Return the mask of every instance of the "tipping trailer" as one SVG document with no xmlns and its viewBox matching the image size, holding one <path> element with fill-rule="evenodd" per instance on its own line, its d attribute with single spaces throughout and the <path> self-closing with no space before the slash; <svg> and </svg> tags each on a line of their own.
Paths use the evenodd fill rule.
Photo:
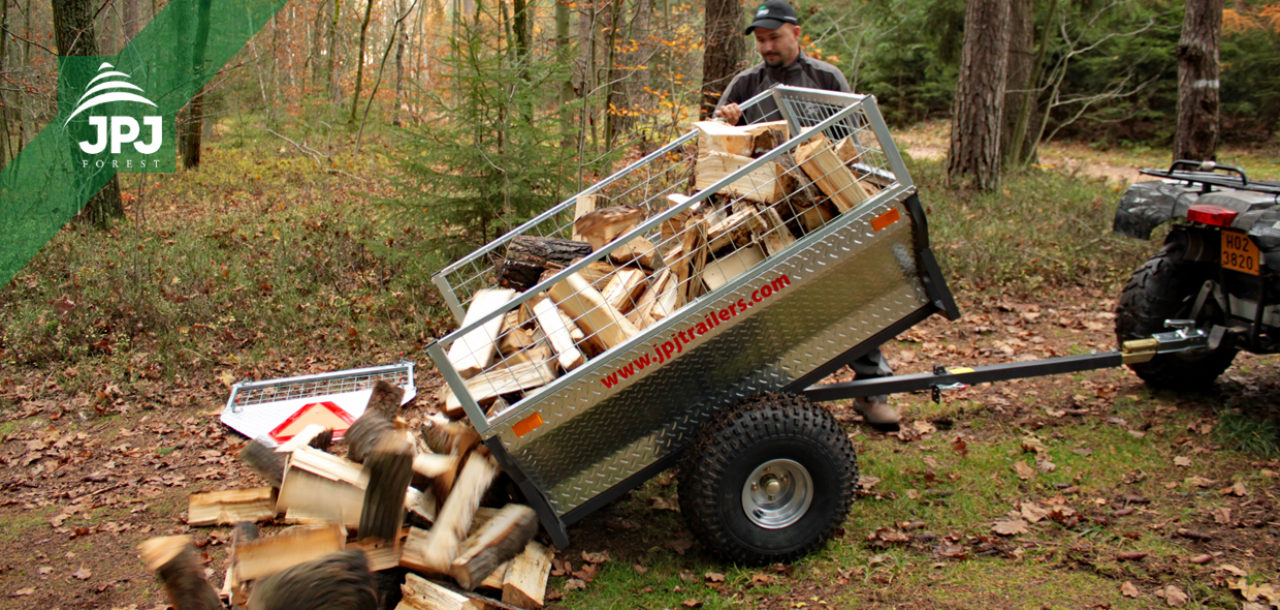
<svg viewBox="0 0 1280 610">
<path fill-rule="evenodd" d="M 507 475 L 515 481 L 557 546 L 568 544 L 567 527 L 674 464 L 681 463 L 679 495 L 685 521 L 712 551 L 738 562 L 764 563 L 790 560 L 808 553 L 832 535 L 847 515 L 857 482 L 856 456 L 848 437 L 820 401 L 930 388 L 936 392 L 959 384 L 1115 366 L 1162 352 L 1203 345 L 1203 336 L 1175 331 L 1119 352 L 971 369 L 939 369 L 932 373 L 815 386 L 823 378 L 935 313 L 955 320 L 960 314 L 930 248 L 926 216 L 914 185 L 872 96 L 777 86 L 744 104 L 767 110 L 758 122 L 786 121 L 785 138 L 745 162 L 740 159 L 711 184 L 695 176 L 696 128 L 438 272 L 433 279 L 461 327 L 427 346 L 448 387 Z M 516 353 L 501 352 L 481 371 L 459 371 L 452 360 L 481 329 L 528 318 L 527 312 L 546 300 L 567 308 L 596 300 L 575 276 L 603 286 L 630 264 L 600 275 L 637 243 L 650 247 L 655 275 L 670 273 L 681 297 L 674 308 L 630 326 L 610 312 L 602 329 L 596 309 L 575 320 L 600 340 L 592 357 L 571 368 L 516 361 Z M 519 237 L 570 239 L 573 235 L 576 201 L 595 194 L 644 210 L 644 221 L 485 313 L 472 306 L 476 295 L 497 282 L 506 248 Z M 707 244 L 710 220 L 695 223 L 688 218 L 732 218 L 744 208 L 743 224 L 766 217 L 743 238 Z M 831 167 L 796 161 L 837 150 L 854 183 L 838 178 Z M 544 379 L 497 389 L 517 369 Z M 815 192 L 826 201 L 826 214 L 812 203 Z"/>
</svg>

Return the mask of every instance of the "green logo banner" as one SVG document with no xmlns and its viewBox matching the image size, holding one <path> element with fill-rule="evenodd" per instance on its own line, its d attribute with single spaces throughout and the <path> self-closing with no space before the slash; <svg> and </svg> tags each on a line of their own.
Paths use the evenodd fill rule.
<svg viewBox="0 0 1280 610">
<path fill-rule="evenodd" d="M 58 115 L 0 172 L 0 285 L 5 285 L 116 172 L 145 172 L 172 171 L 175 163 L 174 116 L 279 10 L 286 0 L 173 0 L 115 57 L 63 57 L 60 62 Z"/>
</svg>

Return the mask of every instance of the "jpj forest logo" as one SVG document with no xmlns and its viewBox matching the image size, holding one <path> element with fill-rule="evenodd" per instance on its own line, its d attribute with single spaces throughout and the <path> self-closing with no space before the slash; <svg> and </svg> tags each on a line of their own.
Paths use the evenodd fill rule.
<svg viewBox="0 0 1280 610">
<path fill-rule="evenodd" d="M 76 167 L 90 171 L 112 169 L 123 172 L 172 172 L 175 168 L 175 140 L 173 132 L 173 118 L 163 116 L 143 88 L 133 83 L 129 74 L 116 69 L 110 62 L 100 62 L 95 71 L 90 66 L 101 59 L 66 57 L 62 67 L 64 78 L 60 80 L 60 101 L 75 100 L 62 125 L 75 145 L 72 153 L 77 156 Z"/>
</svg>

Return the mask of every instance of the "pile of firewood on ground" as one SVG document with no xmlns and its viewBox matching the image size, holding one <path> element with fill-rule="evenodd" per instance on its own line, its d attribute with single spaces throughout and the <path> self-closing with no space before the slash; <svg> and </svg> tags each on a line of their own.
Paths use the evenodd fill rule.
<svg viewBox="0 0 1280 610">
<path fill-rule="evenodd" d="M 384 381 L 377 382 L 365 412 L 345 431 L 346 458 L 335 454 L 332 431 L 312 425 L 276 448 L 255 439 L 240 454 L 271 486 L 197 493 L 190 496 L 187 520 L 190 526 L 234 525 L 223 587 L 216 589 L 204 578 L 204 570 L 188 536 L 155 537 L 139 546 L 143 561 L 162 579 L 173 604 L 179 609 L 245 607 L 256 610 L 323 608 L 426 610 L 491 607 L 542 608 L 552 557 L 551 549 L 533 540 L 539 526 L 533 510 L 498 493 L 486 494 L 500 471 L 471 425 L 432 414 L 416 432 L 397 416 L 404 390 Z M 260 534 L 257 522 L 292 525 L 272 535 Z"/>
<path fill-rule="evenodd" d="M 506 405 L 612 347 L 621 344 L 698 297 L 720 287 L 845 212 L 861 204 L 890 183 L 892 176 L 869 168 L 853 137 L 846 136 L 833 144 L 823 133 L 813 133 L 803 142 L 698 203 L 671 216 L 649 234 L 633 237 L 604 255 L 594 254 L 651 217 L 690 200 L 676 188 L 626 188 L 619 203 L 598 192 L 578 196 L 571 239 L 520 235 L 510 241 L 501 260 L 489 275 L 496 285 L 473 291 L 462 326 L 480 321 L 567 266 L 589 257 L 600 259 L 548 287 L 533 298 L 463 335 L 449 348 L 448 357 L 475 402 L 494 413 L 493 404 Z M 681 187 L 695 193 L 714 184 L 790 139 L 785 120 L 741 127 L 708 120 L 699 123 L 698 152 L 693 174 Z M 448 415 L 462 417 L 461 400 L 447 387 L 442 390 Z"/>
</svg>

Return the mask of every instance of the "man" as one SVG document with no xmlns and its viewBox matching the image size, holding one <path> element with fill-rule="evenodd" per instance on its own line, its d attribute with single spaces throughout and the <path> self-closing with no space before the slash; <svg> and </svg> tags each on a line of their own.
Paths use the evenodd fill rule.
<svg viewBox="0 0 1280 610">
<path fill-rule="evenodd" d="M 772 99 L 767 99 L 744 111 L 739 104 L 776 85 L 787 85 L 844 92 L 851 92 L 848 82 L 840 70 L 825 62 L 805 56 L 800 49 L 801 30 L 795 11 L 784 0 L 769 0 L 756 9 L 752 23 L 747 28 L 745 34 L 755 36 L 757 50 L 763 62 L 736 75 L 724 92 L 714 114 L 731 124 L 745 124 L 766 119 L 777 120 L 777 108 Z M 890 431 L 899 429 L 900 416 L 884 395 L 855 400 L 855 408 L 869 424 L 878 429 Z M 851 366 L 858 378 L 892 375 L 892 370 L 878 348 L 854 361 Z"/>
</svg>

